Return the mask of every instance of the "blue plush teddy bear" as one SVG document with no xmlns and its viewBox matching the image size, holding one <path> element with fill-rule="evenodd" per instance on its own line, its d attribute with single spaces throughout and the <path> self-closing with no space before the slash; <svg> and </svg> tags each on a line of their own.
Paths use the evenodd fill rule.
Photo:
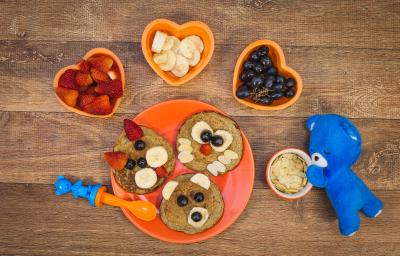
<svg viewBox="0 0 400 256">
<path fill-rule="evenodd" d="M 352 236 L 360 228 L 360 222 L 359 211 L 361 211 L 368 217 L 374 218 L 382 212 L 383 206 L 382 202 L 377 198 L 357 175 L 352 171 L 351 167 L 357 160 L 361 153 L 361 137 L 356 127 L 347 119 L 341 116 L 332 114 L 325 115 L 315 115 L 308 118 L 306 126 L 310 131 L 310 137 L 309 152 L 313 163 L 307 168 L 307 178 L 315 187 L 324 188 L 336 212 L 339 222 L 339 228 L 342 235 L 347 236 Z"/>
</svg>

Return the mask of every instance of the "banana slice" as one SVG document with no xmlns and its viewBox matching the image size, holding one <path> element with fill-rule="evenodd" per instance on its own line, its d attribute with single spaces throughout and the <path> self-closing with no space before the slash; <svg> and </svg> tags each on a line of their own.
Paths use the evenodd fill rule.
<svg viewBox="0 0 400 256">
<path fill-rule="evenodd" d="M 212 175 L 217 176 L 218 176 L 218 167 L 213 163 L 211 163 L 207 165 L 207 169 Z"/>
<path fill-rule="evenodd" d="M 177 56 L 176 54 L 176 63 L 172 70 L 171 71 L 174 75 L 178 77 L 182 77 L 188 73 L 189 69 L 189 65 L 188 60 L 184 57 L 178 54 Z"/>
<path fill-rule="evenodd" d="M 230 159 L 238 159 L 239 157 L 237 153 L 231 150 L 227 150 L 224 152 L 224 156 Z"/>
<path fill-rule="evenodd" d="M 198 173 L 193 176 L 192 176 L 190 180 L 191 182 L 200 186 L 207 190 L 209 189 L 211 183 L 209 179 L 206 175 L 199 173 Z"/>
<path fill-rule="evenodd" d="M 195 228 L 199 228 L 203 226 L 207 221 L 209 217 L 209 215 L 208 210 L 202 207 L 193 207 L 190 212 L 189 212 L 187 221 L 189 225 L 193 226 Z M 200 213 L 201 216 L 201 220 L 196 222 L 192 220 L 191 215 L 195 212 Z"/>
<path fill-rule="evenodd" d="M 186 163 L 190 162 L 194 159 L 194 155 L 193 155 L 188 151 L 183 151 L 178 154 L 178 159 L 179 159 L 181 163 Z"/>
<path fill-rule="evenodd" d="M 231 159 L 225 156 L 225 155 L 221 155 L 218 157 L 218 161 L 226 165 L 230 164 L 231 163 Z"/>
<path fill-rule="evenodd" d="M 171 195 L 174 191 L 177 186 L 178 186 L 178 182 L 176 181 L 169 181 L 164 187 L 162 191 L 162 195 L 165 200 L 169 200 L 169 199 Z"/>
<path fill-rule="evenodd" d="M 180 43 L 180 41 L 177 37 L 173 36 L 167 36 L 166 40 L 163 46 L 163 51 L 170 50 L 175 51 L 173 52 L 177 53 Z"/>
<path fill-rule="evenodd" d="M 191 145 L 191 141 L 185 138 L 179 138 L 178 140 L 178 144 L 179 143 L 183 145 L 189 145 L 190 146 Z"/>
<path fill-rule="evenodd" d="M 150 188 L 156 184 L 157 180 L 157 176 L 155 171 L 151 168 L 146 168 L 139 170 L 135 175 L 135 182 L 138 187 L 145 189 Z"/>
<path fill-rule="evenodd" d="M 179 146 L 178 149 L 179 152 L 186 151 L 191 152 L 189 153 L 193 152 L 193 148 L 189 145 L 187 145 L 183 144 Z"/>
<path fill-rule="evenodd" d="M 193 67 L 194 66 L 195 66 L 199 63 L 201 54 L 200 53 L 198 50 L 195 50 L 193 53 L 193 57 L 189 59 L 188 60 L 189 65 Z"/>
<path fill-rule="evenodd" d="M 192 40 L 186 38 L 181 41 L 181 42 L 178 49 L 178 53 L 189 59 L 191 59 L 193 56 L 193 52 L 196 50 L 196 46 Z"/>
<path fill-rule="evenodd" d="M 218 161 L 214 161 L 212 164 L 214 165 L 217 171 L 217 172 L 221 172 L 222 173 L 226 172 L 226 168 L 224 164 Z"/>
<path fill-rule="evenodd" d="M 213 133 L 213 131 L 209 124 L 204 121 L 198 121 L 192 128 L 191 133 L 192 139 L 201 144 L 202 144 L 206 143 L 202 141 L 201 138 L 201 133 L 206 130 L 211 131 L 209 132 Z"/>
<path fill-rule="evenodd" d="M 173 51 L 169 50 L 164 52 L 167 56 L 167 61 L 164 63 L 159 64 L 159 67 L 164 71 L 171 71 L 177 63 L 177 56 Z"/>
<path fill-rule="evenodd" d="M 200 53 L 204 50 L 204 46 L 203 42 L 200 37 L 195 35 L 193 35 L 186 37 L 186 38 L 192 41 L 195 45 L 197 49 Z"/>
<path fill-rule="evenodd" d="M 146 153 L 146 160 L 149 166 L 155 168 L 159 167 L 165 164 L 168 160 L 168 154 L 165 148 L 161 146 L 157 146 L 150 148 Z"/>
<path fill-rule="evenodd" d="M 157 53 L 153 55 L 153 60 L 157 65 L 162 64 L 167 63 L 168 59 L 168 54 L 165 52 L 161 52 L 163 53 Z"/>
<path fill-rule="evenodd" d="M 154 52 L 159 53 L 163 50 L 162 49 L 167 37 L 167 34 L 159 31 L 157 31 L 155 35 L 152 44 L 152 48 L 150 49 Z"/>
<path fill-rule="evenodd" d="M 222 137 L 224 142 L 223 143 L 221 146 L 214 146 L 211 142 L 211 147 L 218 152 L 224 152 L 231 144 L 233 140 L 233 136 L 228 132 L 224 130 L 217 130 L 214 134 L 214 135 L 218 135 Z"/>
</svg>

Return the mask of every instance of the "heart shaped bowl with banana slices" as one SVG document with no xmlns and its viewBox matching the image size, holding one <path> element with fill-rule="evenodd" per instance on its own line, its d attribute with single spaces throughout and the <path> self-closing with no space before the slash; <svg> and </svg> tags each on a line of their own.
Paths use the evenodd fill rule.
<svg viewBox="0 0 400 256">
<path fill-rule="evenodd" d="M 199 74 L 206 66 L 212 57 L 214 50 L 214 38 L 211 30 L 207 25 L 199 21 L 192 21 L 179 25 L 169 20 L 163 19 L 157 19 L 148 24 L 143 33 L 141 43 L 143 54 L 145 58 L 153 70 L 164 80 L 170 85 L 177 86 L 184 84 Z"/>
</svg>

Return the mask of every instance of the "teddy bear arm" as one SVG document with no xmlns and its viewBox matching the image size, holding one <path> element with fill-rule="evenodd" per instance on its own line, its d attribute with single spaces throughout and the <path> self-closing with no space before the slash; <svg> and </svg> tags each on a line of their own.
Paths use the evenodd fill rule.
<svg viewBox="0 0 400 256">
<path fill-rule="evenodd" d="M 320 167 L 315 165 L 311 165 L 307 168 L 307 172 L 306 175 L 308 179 L 311 183 L 313 185 L 320 188 L 325 188 L 327 184 L 327 179 L 325 175 L 324 176 L 323 168 Z"/>
</svg>

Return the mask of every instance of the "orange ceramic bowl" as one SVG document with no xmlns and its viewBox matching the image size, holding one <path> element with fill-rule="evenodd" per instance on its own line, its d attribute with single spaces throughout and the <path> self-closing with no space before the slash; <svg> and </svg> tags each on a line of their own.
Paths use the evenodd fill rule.
<svg viewBox="0 0 400 256">
<path fill-rule="evenodd" d="M 225 204 L 223 214 L 220 220 L 211 228 L 199 233 L 193 234 L 187 234 L 170 229 L 163 223 L 159 215 L 155 220 L 149 222 L 141 220 L 131 214 L 128 210 L 121 208 L 126 217 L 139 229 L 145 233 L 155 238 L 172 243 L 192 243 L 205 240 L 218 234 L 226 229 L 235 222 L 240 215 L 245 209 L 252 192 L 254 181 L 255 171 L 253 154 L 249 142 L 242 132 L 243 144 L 243 155 L 241 160 L 237 167 L 225 174 L 217 177 L 209 175 L 210 179 L 216 184 L 221 192 Z M 163 136 L 171 145 L 175 145 L 176 137 L 183 122 L 191 115 L 203 111 L 214 111 L 224 114 L 221 110 L 202 102 L 190 100 L 172 100 L 155 105 L 136 116 L 133 120 L 137 123 L 151 128 Z M 125 191 L 114 179 L 113 171 L 111 169 L 111 181 L 114 194 L 119 197 L 128 200 L 145 200 L 154 203 L 158 209 L 162 199 L 162 193 L 163 185 L 153 192 L 145 195 L 138 195 Z M 177 159 L 175 169 L 168 178 L 168 181 L 181 174 L 194 172 L 182 165 Z"/>
<path fill-rule="evenodd" d="M 266 169 L 266 180 L 273 193 L 282 198 L 288 200 L 294 200 L 299 199 L 305 196 L 312 188 L 312 184 L 308 181 L 306 185 L 303 189 L 298 192 L 294 194 L 290 194 L 284 193 L 280 191 L 276 188 L 272 182 L 270 175 L 271 169 L 272 164 L 277 157 L 283 154 L 288 153 L 292 153 L 297 155 L 301 158 L 309 165 L 311 164 L 311 159 L 308 155 L 308 154 L 301 150 L 294 148 L 287 148 L 276 153 L 272 156 L 268 162 Z"/>
<path fill-rule="evenodd" d="M 169 84 L 174 86 L 178 86 L 183 84 L 194 78 L 196 76 L 204 69 L 209 62 L 214 52 L 214 40 L 213 33 L 207 25 L 199 21 L 192 21 L 179 25 L 167 19 L 157 19 L 147 25 L 143 33 L 141 43 L 142 50 L 145 58 L 153 70 L 164 80 Z M 200 62 L 194 67 L 190 67 L 189 72 L 184 76 L 180 78 L 175 76 L 170 72 L 163 71 L 159 67 L 153 60 L 153 53 L 151 49 L 152 44 L 156 31 L 161 31 L 171 35 L 175 36 L 181 40 L 185 37 L 192 35 L 196 35 L 200 37 L 204 44 L 204 49 L 201 56 Z"/>
<path fill-rule="evenodd" d="M 252 108 L 262 110 L 279 110 L 284 109 L 290 106 L 296 102 L 299 98 L 301 94 L 303 87 L 303 83 L 301 78 L 299 74 L 295 71 L 286 65 L 285 58 L 282 50 L 280 46 L 276 43 L 270 40 L 259 40 L 252 43 L 245 48 L 239 57 L 236 63 L 233 78 L 233 95 L 236 100 L 245 105 Z M 291 99 L 285 98 L 273 101 L 272 105 L 266 106 L 254 103 L 244 99 L 240 99 L 236 96 L 236 92 L 241 83 L 239 77 L 243 69 L 243 64 L 249 57 L 252 51 L 263 45 L 269 46 L 269 55 L 277 69 L 279 74 L 280 74 L 287 78 L 291 77 L 296 81 L 295 89 L 296 91 L 294 96 Z"/>
<path fill-rule="evenodd" d="M 84 55 L 83 59 L 87 60 L 91 57 L 98 55 L 105 55 L 111 57 L 114 61 L 119 69 L 123 92 L 125 88 L 125 75 L 122 63 L 120 59 L 111 51 L 105 48 L 93 48 Z M 63 106 L 67 109 L 78 114 L 91 117 L 105 118 L 110 117 L 114 114 L 121 102 L 123 97 L 117 99 L 114 105 L 113 109 L 111 113 L 106 115 L 99 115 L 91 114 L 77 108 L 68 105 L 55 93 L 56 97 L 62 106 Z M 54 89 L 58 87 L 58 83 L 61 76 L 66 70 L 70 69 L 79 70 L 78 64 L 74 64 L 63 68 L 58 71 L 53 81 L 53 85 Z"/>
</svg>

